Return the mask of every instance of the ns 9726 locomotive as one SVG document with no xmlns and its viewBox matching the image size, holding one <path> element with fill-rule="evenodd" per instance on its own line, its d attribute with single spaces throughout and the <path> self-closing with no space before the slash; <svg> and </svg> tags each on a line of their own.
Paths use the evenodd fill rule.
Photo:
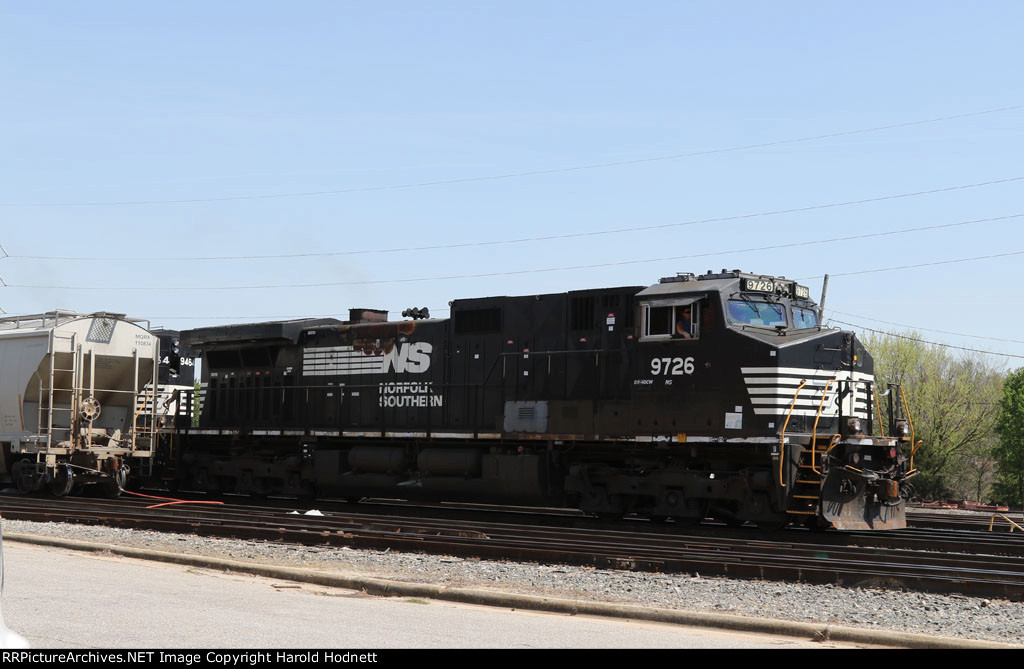
<svg viewBox="0 0 1024 669">
<path fill-rule="evenodd" d="M 714 517 L 733 525 L 748 521 L 768 528 L 798 522 L 842 529 L 903 528 L 906 481 L 915 473 L 904 419 L 881 427 L 871 358 L 852 332 L 823 328 L 807 288 L 784 278 L 735 271 L 668 277 L 656 284 L 539 295 L 454 300 L 449 319 L 428 318 L 424 310 L 409 310 L 412 320 L 388 321 L 386 311 L 352 310 L 349 320 L 315 319 L 211 327 L 181 332 L 181 343 L 202 354 L 205 399 L 197 427 L 182 428 L 176 438 L 176 474 L 182 486 L 220 491 L 356 498 L 371 496 L 572 506 L 597 515 L 639 514 L 686 523 Z"/>
</svg>

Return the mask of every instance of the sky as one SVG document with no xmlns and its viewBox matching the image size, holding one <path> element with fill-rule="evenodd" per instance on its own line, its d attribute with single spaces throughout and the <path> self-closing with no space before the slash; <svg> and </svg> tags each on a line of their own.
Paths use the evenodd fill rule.
<svg viewBox="0 0 1024 669">
<path fill-rule="evenodd" d="M 123 312 L 169 329 L 308 316 L 346 317 L 349 308 L 427 308 L 445 318 L 451 299 L 657 283 L 659 277 L 726 268 L 800 279 L 816 299 L 829 273 L 826 314 L 837 326 L 919 332 L 926 340 L 1009 355 L 990 360 L 1008 368 L 1024 366 L 1020 284 L 1024 284 L 1024 78 L 1022 2 L 569 2 L 319 2 L 37 3 L 0 1 L 0 246 L 0 308 L 12 315 L 59 309 Z"/>
</svg>

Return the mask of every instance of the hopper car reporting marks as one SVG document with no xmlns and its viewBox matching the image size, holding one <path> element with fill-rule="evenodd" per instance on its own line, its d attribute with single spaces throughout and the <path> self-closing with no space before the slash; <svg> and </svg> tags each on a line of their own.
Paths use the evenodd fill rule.
<svg viewBox="0 0 1024 669">
<path fill-rule="evenodd" d="M 703 275 L 681 274 L 649 287 L 635 286 L 516 297 L 453 300 L 449 319 L 431 319 L 424 310 L 408 311 L 413 320 L 388 321 L 386 311 L 352 310 L 349 320 L 311 319 L 211 327 L 182 332 L 180 341 L 202 356 L 205 397 L 197 426 L 177 429 L 174 474 L 182 486 L 217 491 L 356 498 L 370 496 L 574 506 L 597 515 L 637 514 L 694 523 L 709 515 L 731 524 L 751 521 L 768 528 L 798 522 L 844 529 L 884 529 L 905 527 L 904 501 L 913 469 L 913 439 L 896 392 L 889 394 L 890 424 L 882 427 L 871 357 L 852 332 L 824 328 L 807 288 L 785 278 L 724 270 Z"/>
</svg>

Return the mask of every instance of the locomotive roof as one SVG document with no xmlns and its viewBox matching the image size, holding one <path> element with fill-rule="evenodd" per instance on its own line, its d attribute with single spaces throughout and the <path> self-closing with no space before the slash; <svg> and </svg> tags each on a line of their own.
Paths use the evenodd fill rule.
<svg viewBox="0 0 1024 669">
<path fill-rule="evenodd" d="M 653 298 L 713 292 L 729 295 L 741 292 L 748 293 L 764 293 L 801 300 L 802 303 L 815 303 L 808 295 L 798 297 L 793 295 L 799 282 L 781 276 L 747 273 L 736 270 L 729 271 L 725 270 L 719 273 L 708 272 L 704 275 L 684 274 L 663 278 L 660 282 L 637 293 L 638 298 Z M 744 286 L 765 281 L 769 284 L 766 291 L 760 288 L 745 288 Z M 806 287 L 800 286 L 800 289 L 806 291 Z"/>
<path fill-rule="evenodd" d="M 474 308 L 484 304 L 513 299 L 518 300 L 532 300 L 554 298 L 567 296 L 574 297 L 609 294 L 613 293 L 634 295 L 643 290 L 645 286 L 612 286 L 614 287 L 595 288 L 565 291 L 558 293 L 545 293 L 514 295 L 501 295 L 465 298 L 459 298 L 452 301 L 451 306 L 455 309 L 462 307 Z"/>
<path fill-rule="evenodd" d="M 241 341 L 264 341 L 271 340 L 296 342 L 301 332 L 307 328 L 328 325 L 339 325 L 343 322 L 332 318 L 310 318 L 289 320 L 213 326 L 180 332 L 182 343 L 191 347 L 200 347 L 204 344 L 214 344 L 226 341 L 237 343 Z"/>
<path fill-rule="evenodd" d="M 738 281 L 737 277 L 727 279 L 715 279 L 698 281 L 694 280 L 665 282 L 653 285 L 639 292 L 636 297 L 646 298 L 689 293 L 721 292 L 733 288 Z"/>
</svg>

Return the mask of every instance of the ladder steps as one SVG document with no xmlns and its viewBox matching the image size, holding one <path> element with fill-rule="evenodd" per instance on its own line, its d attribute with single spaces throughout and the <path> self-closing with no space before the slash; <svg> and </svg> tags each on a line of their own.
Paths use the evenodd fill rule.
<svg viewBox="0 0 1024 669">
<path fill-rule="evenodd" d="M 821 485 L 820 468 L 821 461 L 818 456 L 824 454 L 819 451 L 804 450 L 801 455 L 795 484 L 806 486 L 799 489 L 807 493 L 818 493 L 817 487 Z M 786 514 L 812 516 L 817 515 L 817 505 L 820 500 L 820 494 L 792 494 L 789 498 L 789 504 L 790 508 L 786 510 Z"/>
</svg>

